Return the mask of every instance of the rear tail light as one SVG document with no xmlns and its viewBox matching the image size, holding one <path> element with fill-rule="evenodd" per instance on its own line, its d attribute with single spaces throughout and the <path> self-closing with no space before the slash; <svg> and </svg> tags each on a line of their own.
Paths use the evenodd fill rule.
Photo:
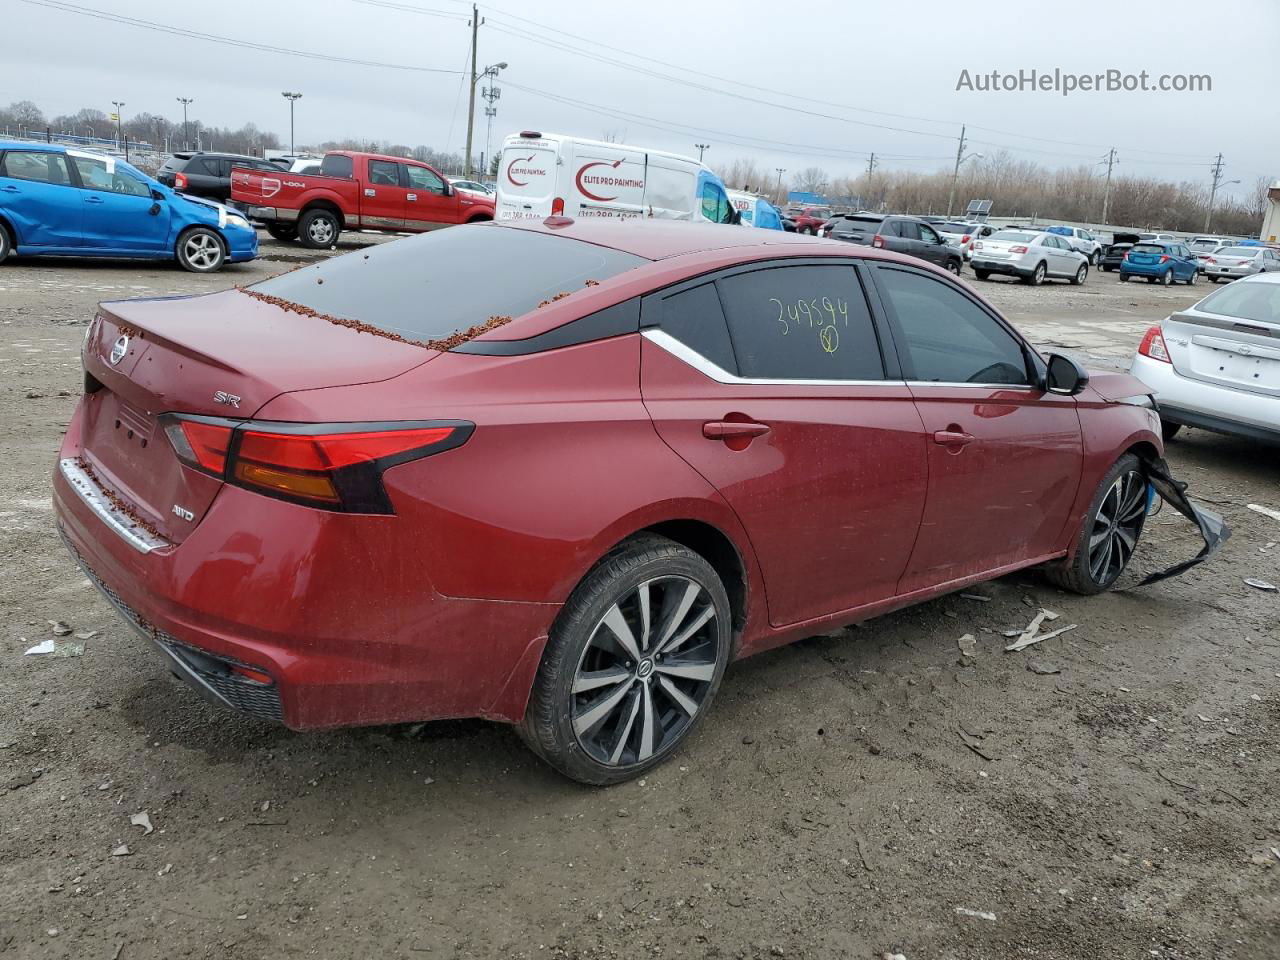
<svg viewBox="0 0 1280 960">
<path fill-rule="evenodd" d="M 466 421 L 428 421 L 350 424 L 304 424 L 222 420 L 217 418 L 169 414 L 164 417 L 164 429 L 179 459 L 191 468 L 258 493 L 319 508 L 356 513 L 392 514 L 393 510 L 381 479 L 387 468 L 442 452 L 464 443 L 475 427 Z"/>
<path fill-rule="evenodd" d="M 1168 353 L 1159 325 L 1154 325 L 1148 329 L 1138 348 L 1138 354 L 1163 362 L 1171 363 L 1171 359 Z"/>
<path fill-rule="evenodd" d="M 188 185 L 188 179 L 184 173 L 179 172 L 175 174 L 175 189 L 185 189 Z"/>
<path fill-rule="evenodd" d="M 1161 264 L 1168 262 L 1170 258 L 1166 255 L 1162 255 L 1158 262 Z"/>
<path fill-rule="evenodd" d="M 1023 245 L 1018 245 L 1010 247 L 1010 252 L 1017 254 L 1024 254 L 1028 252 L 1028 247 Z"/>
<path fill-rule="evenodd" d="M 1123 256 L 1122 260 L 1129 260 L 1131 251 L 1127 251 Z"/>
<path fill-rule="evenodd" d="M 961 244 L 968 244 L 972 238 L 968 234 L 962 236 L 961 240 Z"/>
<path fill-rule="evenodd" d="M 1209 264 L 1213 264 L 1217 262 L 1216 259 L 1210 256 L 1202 258 L 1205 263 Z"/>
<path fill-rule="evenodd" d="M 562 216 L 564 212 L 564 200 L 560 196 L 553 199 L 551 210 L 551 216 Z"/>
<path fill-rule="evenodd" d="M 878 234 L 873 237 L 872 246 L 875 248 L 884 248 L 884 241 L 881 235 Z"/>
</svg>

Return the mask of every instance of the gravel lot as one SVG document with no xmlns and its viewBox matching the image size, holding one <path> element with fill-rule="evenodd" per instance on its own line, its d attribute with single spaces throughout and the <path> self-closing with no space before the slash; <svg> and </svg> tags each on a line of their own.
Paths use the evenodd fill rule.
<svg viewBox="0 0 1280 960">
<path fill-rule="evenodd" d="M 264 260 L 203 278 L 166 266 L 10 261 L 0 271 L 0 958 L 561 957 L 879 958 L 887 950 L 914 959 L 1280 958 L 1280 598 L 1244 585 L 1246 576 L 1280 583 L 1280 523 L 1244 508 L 1250 502 L 1280 508 L 1280 459 L 1274 451 L 1192 429 L 1169 446 L 1173 470 L 1229 519 L 1235 534 L 1218 558 L 1180 578 L 1088 599 L 1061 594 L 1032 572 L 982 586 L 985 602 L 953 596 L 739 663 L 729 673 L 713 712 L 686 750 L 647 779 L 609 790 L 581 789 L 544 769 L 504 726 L 459 722 L 300 735 L 210 707 L 178 683 L 93 591 L 68 558 L 52 527 L 49 475 L 80 385 L 77 348 L 98 300 L 221 289 L 289 268 L 308 253 L 264 239 Z M 1099 273 L 1081 287 L 975 283 L 1038 343 L 1055 345 L 1092 363 L 1123 367 L 1145 327 L 1211 289 L 1124 284 Z M 1198 549 L 1192 529 L 1169 509 L 1152 519 L 1136 564 L 1140 573 Z M 1002 653 L 1002 630 L 1024 626 L 1042 605 L 1080 628 L 1020 653 Z M 22 656 L 60 620 L 91 635 L 80 658 Z M 956 639 L 975 634 L 978 655 L 964 666 Z M 130 823 L 145 810 L 154 832 Z"/>
</svg>

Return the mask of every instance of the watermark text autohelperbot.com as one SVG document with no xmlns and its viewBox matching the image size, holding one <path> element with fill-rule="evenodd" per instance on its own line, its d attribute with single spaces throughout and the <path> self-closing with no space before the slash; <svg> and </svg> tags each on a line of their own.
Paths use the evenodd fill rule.
<svg viewBox="0 0 1280 960">
<path fill-rule="evenodd" d="M 1051 70 L 1025 69 L 1005 72 L 995 70 L 982 72 L 962 69 L 955 87 L 956 91 L 979 92 L 1047 92 L 1067 96 L 1077 92 L 1112 93 L 1124 92 L 1195 93 L 1212 92 L 1212 76 L 1208 74 L 1153 74 L 1145 70 L 1134 72 L 1112 69 L 1094 73 L 1074 73 L 1055 68 Z"/>
</svg>

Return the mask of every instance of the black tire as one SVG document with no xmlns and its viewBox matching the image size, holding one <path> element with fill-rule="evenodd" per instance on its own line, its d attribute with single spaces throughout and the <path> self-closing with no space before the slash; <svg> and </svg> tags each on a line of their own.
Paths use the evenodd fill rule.
<svg viewBox="0 0 1280 960">
<path fill-rule="evenodd" d="M 303 246 L 312 249 L 329 249 L 335 245 L 341 232 L 341 223 L 337 215 L 325 208 L 314 208 L 305 212 L 298 220 L 298 239 Z"/>
<path fill-rule="evenodd" d="M 1089 256 L 1089 261 L 1090 265 L 1096 268 L 1099 264 L 1101 260 L 1101 250 L 1096 250 Z"/>
<path fill-rule="evenodd" d="M 218 233 L 210 228 L 202 227 L 194 227 L 182 232 L 175 245 L 175 255 L 178 262 L 185 270 L 196 273 L 212 273 L 221 269 L 226 259 L 226 246 Z"/>
<path fill-rule="evenodd" d="M 265 229 L 270 236 L 280 242 L 295 242 L 298 238 L 298 229 L 296 225 L 292 224 L 268 223 Z"/>
<path fill-rule="evenodd" d="M 1087 277 L 1088 273 L 1088 263 L 1081 265 L 1070 281 L 1072 285 L 1082 285 Z"/>
<path fill-rule="evenodd" d="M 990 271 L 975 269 L 974 271 L 976 279 L 983 281 L 988 280 L 990 276 Z"/>
<path fill-rule="evenodd" d="M 1121 272 L 1119 278 L 1121 282 L 1129 282 L 1132 275 Z"/>
<path fill-rule="evenodd" d="M 1022 282 L 1029 285 L 1038 286 L 1043 283 L 1047 272 L 1047 268 L 1045 263 L 1041 261 L 1035 268 L 1032 274 L 1023 277 Z"/>
<path fill-rule="evenodd" d="M 1219 283 L 1221 278 L 1216 276 L 1210 276 L 1210 282 L 1216 285 Z"/>
<path fill-rule="evenodd" d="M 0 264 L 12 253 L 13 243 L 8 229 L 4 224 L 0 223 Z"/>
<path fill-rule="evenodd" d="M 797 232 L 801 234 L 808 235 L 815 235 L 815 229 L 811 226 L 806 225 L 798 228 Z"/>
<path fill-rule="evenodd" d="M 1146 280 L 1150 285 L 1156 282 L 1157 278 L 1153 276 L 1148 276 Z"/>
<path fill-rule="evenodd" d="M 1132 454 L 1124 454 L 1110 469 L 1102 479 L 1081 524 L 1072 555 L 1045 568 L 1046 575 L 1055 585 L 1078 594 L 1089 595 L 1100 593 L 1110 588 L 1124 571 L 1140 538 L 1146 515 L 1147 481 L 1138 458 Z M 1125 528 L 1133 542 L 1129 545 L 1124 537 L 1112 534 L 1106 514 L 1112 511 L 1112 504 L 1121 518 L 1132 517 L 1132 524 Z M 1090 551 L 1090 539 L 1103 527 L 1107 528 L 1107 541 L 1099 544 L 1098 548 L 1120 549 L 1119 556 L 1108 553 L 1100 569 L 1097 563 L 1098 555 Z M 1117 487 L 1120 491 L 1113 500 L 1112 493 Z"/>
<path fill-rule="evenodd" d="M 1161 422 L 1161 430 L 1162 438 L 1167 442 L 1173 439 L 1183 425 L 1163 420 Z"/>
<path fill-rule="evenodd" d="M 1167 287 L 1172 285 L 1174 281 L 1173 271 L 1171 267 L 1161 275 L 1160 280 L 1161 285 Z"/>
<path fill-rule="evenodd" d="M 710 563 L 686 547 L 659 536 L 641 536 L 622 545 L 606 557 L 579 584 L 559 614 L 548 640 L 519 732 L 530 748 L 559 772 L 584 784 L 609 785 L 632 779 L 666 760 L 697 726 L 709 708 L 720 684 L 731 651 L 731 609 L 725 588 Z M 641 628 L 639 591 L 662 590 L 652 618 L 659 627 L 647 632 Z M 670 626 L 669 637 L 680 637 L 682 627 L 707 614 L 710 607 L 712 617 L 676 647 L 662 647 L 656 632 Z M 633 664 L 606 621 L 620 617 L 632 631 L 629 638 L 642 656 Z M 707 680 L 687 679 L 663 671 L 687 668 L 686 658 L 694 654 Z M 677 707 L 679 700 L 667 692 L 677 679 L 692 686 L 678 689 L 695 707 L 692 714 Z M 700 588 L 692 606 L 679 603 L 691 585 Z M 683 609 L 685 614 L 671 626 L 664 618 Z M 656 727 L 643 726 L 644 716 L 656 721 Z M 596 684 L 576 692 L 573 687 L 587 682 Z M 598 680 L 607 673 L 622 679 Z M 656 728 L 656 740 L 645 733 Z M 607 735 L 612 744 L 598 742 Z"/>
<path fill-rule="evenodd" d="M 1105 265 L 1105 264 L 1100 268 L 1105 272 L 1113 272 L 1115 268 L 1113 266 Z"/>
<path fill-rule="evenodd" d="M 960 276 L 962 269 L 962 265 L 960 259 L 949 259 L 944 265 L 946 270 L 954 276 Z"/>
</svg>

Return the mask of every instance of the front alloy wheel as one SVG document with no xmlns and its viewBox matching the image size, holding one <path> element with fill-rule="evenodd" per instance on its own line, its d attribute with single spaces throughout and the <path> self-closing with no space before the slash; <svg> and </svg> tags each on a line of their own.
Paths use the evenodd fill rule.
<svg viewBox="0 0 1280 960">
<path fill-rule="evenodd" d="M 1103 478 L 1078 533 L 1073 555 L 1046 568 L 1050 580 L 1059 586 L 1080 594 L 1095 594 L 1107 590 L 1117 581 L 1129 562 L 1141 535 L 1147 512 L 1148 482 L 1137 457 L 1126 453 L 1112 467 Z"/>
<path fill-rule="evenodd" d="M 177 246 L 177 259 L 182 267 L 190 272 L 205 273 L 217 271 L 222 265 L 225 258 L 225 253 L 221 240 L 211 229 L 200 227 L 188 231 L 179 238 Z"/>
<path fill-rule="evenodd" d="M 563 774 L 586 784 L 612 784 L 635 777 L 667 758 L 690 733 L 710 706 L 730 656 L 731 616 L 727 594 L 715 570 L 702 556 L 666 538 L 646 534 L 621 545 L 592 570 L 575 590 L 552 628 L 519 732 L 532 749 Z"/>
</svg>

